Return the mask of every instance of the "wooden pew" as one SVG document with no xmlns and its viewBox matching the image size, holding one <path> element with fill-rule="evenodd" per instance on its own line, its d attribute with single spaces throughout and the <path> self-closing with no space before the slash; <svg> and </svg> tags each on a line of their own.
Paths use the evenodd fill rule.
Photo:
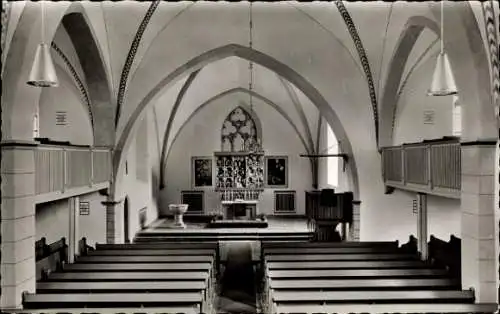
<svg viewBox="0 0 500 314">
<path fill-rule="evenodd" d="M 97 308 L 99 307 L 83 309 L 85 308 L 70 308 L 66 307 L 56 308 L 32 309 L 28 311 L 18 310 L 20 311 L 11 311 L 10 314 L 37 314 L 60 313 L 68 314 L 72 313 L 85 314 L 125 314 L 129 313 L 142 314 L 150 313 L 163 314 L 169 313 L 170 314 L 176 313 L 189 314 L 200 314 L 200 311 L 197 305 L 187 306 L 182 306 L 164 305 L 161 307 L 148 307 L 147 309 L 139 307 L 129 307 L 125 308 L 116 306 L 118 307 Z M 207 311 L 206 313 L 212 313 Z"/>
<path fill-rule="evenodd" d="M 112 264 L 104 263 L 92 264 L 86 263 L 68 264 L 64 266 L 63 270 L 66 272 L 97 272 L 120 271 L 203 271 L 210 272 L 212 267 L 212 263 L 204 262 L 198 263 L 132 263 L 128 264 L 124 263 L 110 263 Z"/>
<path fill-rule="evenodd" d="M 311 279 L 316 278 L 405 278 L 440 277 L 442 278 L 448 276 L 446 270 L 432 269 L 344 269 L 337 269 L 327 270 L 323 269 L 317 270 L 304 270 L 268 270 L 267 273 L 268 278 L 274 279 L 275 278 L 283 279 L 288 278 L 292 279 L 307 278 Z"/>
<path fill-rule="evenodd" d="M 218 249 L 218 242 L 163 242 L 161 243 L 141 243 L 109 244 L 102 244 L 96 243 L 96 250 L 132 250 L 139 249 L 137 250 L 149 249 L 147 250 L 156 249 L 194 249 Z"/>
<path fill-rule="evenodd" d="M 127 250 L 96 250 L 89 253 L 89 256 L 156 256 L 163 256 L 165 255 L 170 256 L 177 255 L 186 256 L 190 255 L 195 256 L 215 256 L 216 253 L 214 249 L 154 249 L 150 250 L 134 249 Z"/>
<path fill-rule="evenodd" d="M 426 313 L 451 313 L 455 314 L 460 313 L 468 314 L 471 313 L 476 314 L 493 313 L 497 311 L 499 305 L 491 303 L 475 304 L 453 303 L 437 303 L 409 304 L 404 302 L 397 304 L 340 304 L 318 305 L 309 304 L 305 305 L 301 304 L 289 304 L 276 306 L 273 311 L 268 313 L 280 313 L 329 314 L 333 313 L 340 314 L 365 313 L 398 313 L 403 314 Z"/>
<path fill-rule="evenodd" d="M 84 256 L 77 258 L 77 263 L 191 263 L 208 262 L 212 263 L 214 259 L 213 256 L 202 255 L 198 256 L 196 255 L 184 256 L 180 255 L 160 256 L 112 256 L 114 255 L 106 256 L 97 256 Z"/>
<path fill-rule="evenodd" d="M 390 242 L 371 242 L 367 241 L 359 242 L 352 242 L 348 241 L 346 242 L 266 242 L 262 243 L 262 248 L 285 248 L 289 247 L 293 248 L 314 247 L 336 247 L 345 248 L 350 247 L 354 248 L 365 247 L 377 247 L 398 248 L 398 241 Z"/>
<path fill-rule="evenodd" d="M 201 313 L 205 311 L 202 305 L 204 300 L 201 292 L 192 292 L 178 293 L 170 292 L 168 293 L 132 293 L 110 294 L 107 293 L 97 294 L 31 294 L 27 293 L 23 295 L 23 305 L 24 309 L 39 308 L 92 308 L 127 307 L 146 307 L 173 306 L 181 306 L 196 307 Z"/>
<path fill-rule="evenodd" d="M 403 254 L 308 254 L 300 254 L 297 252 L 296 254 L 284 255 L 276 255 L 270 254 L 265 256 L 265 262 L 276 261 L 292 262 L 294 261 L 298 262 L 311 261 L 378 261 L 403 260 L 418 260 L 417 256 L 410 254 L 409 255 Z"/>
<path fill-rule="evenodd" d="M 405 260 L 397 260 L 393 261 L 311 261 L 298 263 L 296 262 L 267 262 L 266 265 L 268 270 L 314 269 L 384 269 L 388 268 L 392 269 L 415 268 L 426 268 L 429 266 L 422 262 L 414 260 L 407 261 Z"/>
<path fill-rule="evenodd" d="M 474 292 L 469 290 L 459 291 L 450 291 L 444 290 L 430 291 L 426 291 L 304 291 L 300 292 L 294 291 L 275 291 L 273 294 L 273 302 L 277 304 L 290 303 L 373 303 L 384 303 L 391 302 L 396 303 L 400 302 L 409 303 L 426 302 L 445 303 L 447 302 L 474 303 Z"/>
<path fill-rule="evenodd" d="M 417 254 L 418 252 L 418 241 L 416 237 L 412 235 L 409 236 L 409 241 L 401 246 L 399 249 L 400 252 L 410 254 Z"/>
<path fill-rule="evenodd" d="M 36 293 L 122 293 L 126 292 L 131 293 L 167 292 L 172 291 L 182 292 L 187 291 L 203 291 L 206 287 L 204 281 L 178 281 L 174 282 L 168 281 L 146 281 L 104 282 L 40 282 L 36 284 Z"/>
<path fill-rule="evenodd" d="M 160 281 L 171 281 L 175 280 L 184 281 L 208 281 L 209 277 L 208 272 L 143 272 L 87 272 L 89 273 L 81 272 L 75 272 L 53 273 L 46 280 L 51 282 L 58 281 L 72 281 L 77 282 L 94 281 L 149 281 L 153 280 Z"/>
<path fill-rule="evenodd" d="M 36 277 L 38 281 L 39 280 L 45 278 L 52 272 L 62 269 L 63 265 L 68 262 L 68 246 L 64 237 L 59 240 L 49 244 L 46 243 L 46 239 L 44 237 L 39 240 L 35 242 Z"/>
<path fill-rule="evenodd" d="M 86 237 L 82 237 L 82 239 L 78 242 L 79 254 L 80 256 L 84 256 L 89 254 L 88 253 L 95 250 L 96 249 L 87 244 L 87 240 Z"/>
<path fill-rule="evenodd" d="M 263 248 L 264 254 L 294 254 L 298 253 L 303 254 L 363 254 L 386 253 L 394 253 L 397 251 L 393 248 L 387 247 L 322 247 L 303 247 L 305 248 L 300 248 L 300 252 L 297 252 L 297 248 Z"/>
<path fill-rule="evenodd" d="M 456 278 L 461 278 L 461 240 L 453 235 L 450 236 L 449 242 L 447 242 L 437 238 L 433 235 L 431 235 L 430 240 L 428 244 L 429 254 L 429 262 L 434 266 L 447 269 L 452 276 Z"/>
<path fill-rule="evenodd" d="M 449 290 L 454 289 L 460 289 L 461 282 L 446 278 L 404 278 L 382 279 L 378 278 L 374 279 L 317 279 L 313 280 L 309 279 L 298 279 L 294 280 L 273 278 L 275 279 L 269 279 L 269 288 L 280 290 L 327 290 L 369 290 L 373 289 L 378 290 L 425 290 L 429 289 L 438 290 L 445 289 Z"/>
</svg>

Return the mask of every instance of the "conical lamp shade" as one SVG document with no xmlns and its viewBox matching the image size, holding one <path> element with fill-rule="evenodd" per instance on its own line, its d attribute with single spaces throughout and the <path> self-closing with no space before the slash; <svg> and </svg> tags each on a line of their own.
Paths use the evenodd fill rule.
<svg viewBox="0 0 500 314">
<path fill-rule="evenodd" d="M 28 84 L 37 87 L 58 87 L 58 81 L 56 73 L 50 52 L 50 48 L 46 43 L 41 43 L 37 48 L 34 60 L 30 74 Z"/>
<path fill-rule="evenodd" d="M 435 69 L 433 74 L 432 83 L 427 95 L 436 96 L 442 96 L 453 95 L 457 94 L 457 89 L 451 68 L 447 54 L 444 52 L 442 52 L 438 55 Z"/>
</svg>

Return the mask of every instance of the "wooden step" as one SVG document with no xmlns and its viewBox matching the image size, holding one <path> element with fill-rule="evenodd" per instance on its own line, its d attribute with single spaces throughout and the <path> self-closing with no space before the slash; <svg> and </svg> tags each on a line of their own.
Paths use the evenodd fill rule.
<svg viewBox="0 0 500 314">
<path fill-rule="evenodd" d="M 410 254 L 299 254 L 277 255 L 270 254 L 265 256 L 265 261 L 276 261 L 291 262 L 296 261 L 300 262 L 309 261 L 348 261 L 346 260 L 355 261 L 379 261 L 402 260 L 418 260 L 417 256 Z"/>
<path fill-rule="evenodd" d="M 144 256 L 167 255 L 171 256 L 176 255 L 181 255 L 185 256 L 189 255 L 198 256 L 212 256 L 216 254 L 216 251 L 213 249 L 153 249 L 149 250 L 139 249 L 132 249 L 128 250 L 122 249 L 124 250 L 98 250 L 89 252 L 89 256 Z"/>
<path fill-rule="evenodd" d="M 266 265 L 268 270 L 303 269 L 384 269 L 388 268 L 392 269 L 409 268 L 429 268 L 430 266 L 420 261 L 393 260 L 391 261 L 316 261 L 294 262 L 267 262 Z"/>
<path fill-rule="evenodd" d="M 109 293 L 140 292 L 144 293 L 149 292 L 162 292 L 175 291 L 179 292 L 184 291 L 200 291 L 206 289 L 206 284 L 202 281 L 177 281 L 173 282 L 149 281 L 142 281 L 140 282 L 132 281 L 120 282 L 41 282 L 37 283 L 36 288 L 37 294 L 44 293 Z"/>
<path fill-rule="evenodd" d="M 343 270 L 336 269 L 332 270 L 327 270 L 322 269 L 318 270 L 268 270 L 266 275 L 270 278 L 288 278 L 292 279 L 305 278 L 325 278 L 329 277 L 334 278 L 336 277 L 341 278 L 361 278 L 366 277 L 389 278 L 393 277 L 398 278 L 406 278 L 427 276 L 428 277 L 442 277 L 447 275 L 447 271 L 439 269 L 363 269 L 355 270 L 351 269 Z"/>
<path fill-rule="evenodd" d="M 345 290 L 390 289 L 404 289 L 429 288 L 437 289 L 441 288 L 452 289 L 460 287 L 460 281 L 440 278 L 438 279 L 421 278 L 415 279 L 404 278 L 398 279 L 382 279 L 379 278 L 375 279 L 313 279 L 298 279 L 294 280 L 288 279 L 269 279 L 269 286 L 271 289 L 290 290 L 302 290 L 306 289 L 323 290 Z"/>
<path fill-rule="evenodd" d="M 182 293 L 138 293 L 104 294 L 25 294 L 23 304 L 24 309 L 39 308 L 85 307 L 89 308 L 100 307 L 104 308 L 109 307 L 125 307 L 129 306 L 138 307 L 143 307 L 167 305 L 184 306 L 198 306 L 201 312 L 201 306 L 203 298 L 201 292 L 186 292 Z"/>
<path fill-rule="evenodd" d="M 495 313 L 498 309 L 498 305 L 493 303 L 474 304 L 454 303 L 442 304 L 430 302 L 431 303 L 413 304 L 406 303 L 392 304 L 335 304 L 325 305 L 303 304 L 293 304 L 279 305 L 275 308 L 277 313 L 329 314 L 334 313 L 341 314 L 364 313 L 398 313 L 402 314 L 421 313 L 443 313 L 466 314 L 472 313 L 476 314 Z"/>
<path fill-rule="evenodd" d="M 82 256 L 76 259 L 78 263 L 189 263 L 208 262 L 212 263 L 215 259 L 211 256 L 195 256 L 197 255 L 190 256 L 179 256 L 172 255 L 174 256 Z"/>
<path fill-rule="evenodd" d="M 354 303 L 390 302 L 394 303 L 403 302 L 405 303 L 426 302 L 446 303 L 451 301 L 463 303 L 474 303 L 474 293 L 471 291 L 444 291 L 440 290 L 432 291 L 278 291 L 272 293 L 273 301 L 277 303 L 315 303 L 319 302 L 334 303 Z"/>
<path fill-rule="evenodd" d="M 111 271 L 181 271 L 209 271 L 214 266 L 210 263 L 206 263 L 203 262 L 199 263 L 128 263 L 102 263 L 92 264 L 88 263 L 66 264 L 64 267 L 64 271 L 79 272 L 77 271 L 87 272 L 94 271 L 92 272 Z"/>
<path fill-rule="evenodd" d="M 48 277 L 47 281 L 132 281 L 137 280 L 135 281 L 166 280 L 178 280 L 183 281 L 193 280 L 204 281 L 208 279 L 208 272 L 91 272 L 87 273 L 83 272 L 65 272 L 63 273 L 53 273 Z"/>
</svg>

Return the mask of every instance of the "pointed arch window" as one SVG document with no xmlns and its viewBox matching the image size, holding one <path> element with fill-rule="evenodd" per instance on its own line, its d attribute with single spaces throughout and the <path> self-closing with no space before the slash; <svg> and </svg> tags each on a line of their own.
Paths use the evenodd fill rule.
<svg viewBox="0 0 500 314">
<path fill-rule="evenodd" d="M 237 107 L 232 111 L 231 111 L 224 121 L 221 130 L 221 151 L 226 152 L 240 152 L 251 151 L 253 147 L 261 142 L 256 122 L 248 112 L 243 107 Z"/>
</svg>

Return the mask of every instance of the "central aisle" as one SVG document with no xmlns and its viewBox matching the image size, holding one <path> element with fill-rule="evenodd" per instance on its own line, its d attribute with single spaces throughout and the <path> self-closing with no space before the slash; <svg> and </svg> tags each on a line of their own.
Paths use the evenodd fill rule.
<svg viewBox="0 0 500 314">
<path fill-rule="evenodd" d="M 228 313 L 257 313 L 256 308 L 255 273 L 252 260 L 252 247 L 250 243 L 246 242 L 230 242 L 228 245 L 226 264 L 221 280 L 221 292 L 218 301 L 218 311 Z"/>
</svg>

